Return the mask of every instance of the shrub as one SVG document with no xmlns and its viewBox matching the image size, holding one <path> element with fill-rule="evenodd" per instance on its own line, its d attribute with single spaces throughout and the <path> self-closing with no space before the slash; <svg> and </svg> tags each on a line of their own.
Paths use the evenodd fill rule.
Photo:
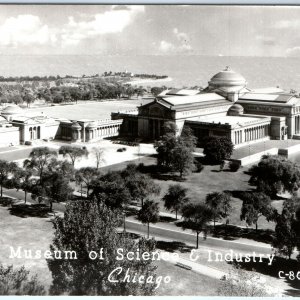
<svg viewBox="0 0 300 300">
<path fill-rule="evenodd" d="M 204 143 L 204 148 L 203 152 L 206 156 L 206 159 L 210 162 L 220 164 L 222 161 L 230 159 L 231 156 L 233 151 L 234 146 L 231 141 L 231 140 L 226 137 L 218 137 L 213 136 L 205 138 Z"/>
<path fill-rule="evenodd" d="M 239 170 L 240 166 L 240 163 L 237 161 L 231 161 L 229 164 L 229 168 L 231 172 L 235 172 Z"/>
<path fill-rule="evenodd" d="M 195 159 L 194 165 L 195 163 L 195 168 L 194 172 L 196 173 L 200 173 L 204 168 L 204 167 L 201 162 L 200 162 L 196 160 Z"/>
<path fill-rule="evenodd" d="M 119 148 L 118 147 L 117 152 L 123 152 L 124 151 L 123 148 Z"/>
</svg>

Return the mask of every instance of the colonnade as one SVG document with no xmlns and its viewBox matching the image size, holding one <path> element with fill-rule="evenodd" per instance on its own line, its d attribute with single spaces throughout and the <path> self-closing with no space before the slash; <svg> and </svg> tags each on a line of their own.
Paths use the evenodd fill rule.
<svg viewBox="0 0 300 300">
<path fill-rule="evenodd" d="M 34 127 L 29 127 L 29 132 L 30 138 L 28 139 L 33 140 L 39 139 L 41 138 L 40 135 L 40 126 L 32 126 Z"/>
<path fill-rule="evenodd" d="M 269 125 L 260 125 L 262 126 L 258 126 L 251 128 L 245 130 L 245 142 L 256 140 L 269 136 Z"/>
<path fill-rule="evenodd" d="M 295 134 L 299 134 L 300 132 L 300 115 L 296 115 L 298 116 L 295 116 Z"/>
<path fill-rule="evenodd" d="M 86 141 L 88 141 L 96 139 L 103 137 L 107 137 L 114 136 L 118 135 L 120 129 L 121 123 L 116 123 L 118 124 L 106 125 L 105 125 L 93 128 L 86 128 Z"/>
</svg>

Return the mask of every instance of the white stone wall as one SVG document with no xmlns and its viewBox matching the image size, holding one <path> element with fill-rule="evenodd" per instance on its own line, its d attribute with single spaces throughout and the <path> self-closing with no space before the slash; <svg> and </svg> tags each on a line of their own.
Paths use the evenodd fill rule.
<svg viewBox="0 0 300 300">
<path fill-rule="evenodd" d="M 13 145 L 19 145 L 20 141 L 20 132 L 18 127 L 13 127 L 9 128 L 0 128 L 0 147 L 6 147 L 12 144 Z"/>
</svg>

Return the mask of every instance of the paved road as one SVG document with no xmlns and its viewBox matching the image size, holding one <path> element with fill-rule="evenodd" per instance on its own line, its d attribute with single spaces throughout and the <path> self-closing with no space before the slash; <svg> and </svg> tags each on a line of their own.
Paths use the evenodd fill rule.
<svg viewBox="0 0 300 300">
<path fill-rule="evenodd" d="M 199 246 L 207 248 L 213 248 L 217 249 L 228 250 L 232 249 L 236 251 L 245 252 L 247 253 L 255 251 L 255 252 L 263 254 L 268 254 L 272 253 L 271 245 L 256 242 L 252 241 L 228 241 L 217 238 L 209 237 L 205 240 L 201 237 L 199 237 Z M 164 225 L 163 223 L 159 223 L 155 225 L 150 224 L 150 235 L 163 240 L 181 242 L 194 247 L 196 243 L 196 235 L 190 230 L 183 230 L 177 227 L 172 228 L 171 224 Z M 142 224 L 133 217 L 129 217 L 126 221 L 126 230 L 135 233 L 145 236 L 147 235 L 147 226 Z M 19 199 L 24 199 L 24 192 L 20 191 L 4 189 L 4 194 L 11 197 Z M 62 212 L 65 210 L 65 206 L 61 203 L 53 203 L 53 209 Z"/>
<path fill-rule="evenodd" d="M 199 246 L 202 247 L 211 249 L 230 250 L 230 249 L 244 253 L 249 253 L 254 251 L 261 254 L 272 254 L 272 249 L 270 245 L 260 243 L 252 244 L 251 241 L 249 243 L 236 241 L 228 241 L 211 237 L 207 237 L 205 241 L 203 238 L 199 237 Z M 160 239 L 171 241 L 182 242 L 188 245 L 195 246 L 196 242 L 196 237 L 195 233 L 179 230 L 173 230 L 168 228 L 164 228 L 158 225 L 150 225 L 150 235 Z M 147 226 L 142 224 L 137 221 L 127 220 L 126 223 L 126 230 L 132 232 L 136 233 L 141 234 L 146 237 L 147 233 Z"/>
</svg>

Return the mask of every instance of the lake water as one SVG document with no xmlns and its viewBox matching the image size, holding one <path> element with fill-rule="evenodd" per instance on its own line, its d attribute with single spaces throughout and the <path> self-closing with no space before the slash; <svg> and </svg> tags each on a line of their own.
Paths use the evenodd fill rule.
<svg viewBox="0 0 300 300">
<path fill-rule="evenodd" d="M 208 81 L 214 74 L 228 66 L 234 70 L 242 74 L 246 79 L 250 88 L 255 88 L 275 86 L 279 86 L 288 90 L 294 89 L 300 92 L 300 58 L 280 58 L 258 57 L 215 57 L 190 55 L 156 56 L 104 56 L 76 55 L 64 56 L 54 55 L 52 56 L 0 56 L 0 64 L 1 68 L 0 75 L 5 76 L 16 76 L 27 75 L 31 76 L 58 75 L 62 76 L 67 75 L 73 75 L 80 76 L 84 74 L 87 75 L 101 74 L 105 71 L 123 71 L 127 70 L 136 73 L 144 73 L 162 75 L 169 75 L 174 81 L 163 83 L 169 87 L 196 86 L 194 85 L 206 86 Z M 158 83 L 148 85 L 159 85 Z"/>
</svg>

